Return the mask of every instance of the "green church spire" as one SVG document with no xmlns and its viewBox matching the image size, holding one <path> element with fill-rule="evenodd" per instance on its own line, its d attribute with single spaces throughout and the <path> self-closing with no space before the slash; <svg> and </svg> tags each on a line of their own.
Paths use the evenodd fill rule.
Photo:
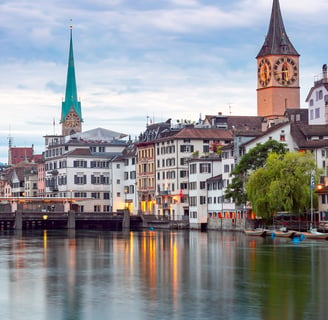
<svg viewBox="0 0 328 320">
<path fill-rule="evenodd" d="M 72 28 L 70 25 L 70 44 L 69 53 L 68 66 L 66 86 L 65 101 L 62 102 L 61 122 L 64 122 L 66 117 L 70 111 L 75 111 L 79 117 L 81 122 L 82 122 L 81 104 L 78 100 L 77 95 L 77 90 L 75 74 L 74 58 L 73 51 Z"/>
</svg>

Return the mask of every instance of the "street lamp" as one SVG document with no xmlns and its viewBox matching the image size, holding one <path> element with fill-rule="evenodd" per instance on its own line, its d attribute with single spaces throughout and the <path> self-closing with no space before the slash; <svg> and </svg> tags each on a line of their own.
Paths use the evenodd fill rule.
<svg viewBox="0 0 328 320">
<path fill-rule="evenodd" d="M 311 171 L 310 184 L 310 193 L 311 191 L 310 197 L 311 203 L 310 206 L 311 204 L 310 212 L 311 216 L 310 231 L 313 227 L 313 197 L 314 181 L 314 170 Z"/>
</svg>

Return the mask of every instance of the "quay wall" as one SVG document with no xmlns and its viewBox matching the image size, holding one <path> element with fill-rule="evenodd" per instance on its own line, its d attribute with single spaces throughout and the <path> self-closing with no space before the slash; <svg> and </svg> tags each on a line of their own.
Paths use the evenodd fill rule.
<svg viewBox="0 0 328 320">
<path fill-rule="evenodd" d="M 245 229 L 246 221 L 245 219 L 224 219 L 213 217 L 215 218 L 210 217 L 208 218 L 207 229 L 210 230 L 230 231 L 242 231 Z"/>
</svg>

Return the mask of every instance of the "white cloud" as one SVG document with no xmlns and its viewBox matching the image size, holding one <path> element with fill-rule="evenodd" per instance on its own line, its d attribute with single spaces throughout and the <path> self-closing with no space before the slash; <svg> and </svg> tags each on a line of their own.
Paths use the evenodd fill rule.
<svg viewBox="0 0 328 320">
<path fill-rule="evenodd" d="M 0 119 L 1 135 L 7 138 L 9 126 L 14 137 L 23 135 L 28 145 L 32 144 L 34 137 L 53 133 L 52 121 L 54 117 L 59 120 L 61 103 L 65 87 L 69 38 L 69 18 L 73 19 L 73 34 L 78 92 L 81 98 L 85 130 L 100 126 L 113 130 L 137 135 L 144 129 L 147 115 L 159 120 L 186 118 L 196 121 L 200 113 L 205 114 L 227 113 L 249 115 L 256 115 L 256 55 L 263 42 L 269 22 L 272 1 L 258 0 L 255 5 L 253 0 L 212 1 L 190 0 L 134 1 L 130 0 L 94 1 L 83 0 L 77 1 L 51 0 L 47 1 L 7 0 L 0 3 L 0 45 L 2 49 L 2 60 L 0 64 L 0 72 L 3 76 L 0 85 L 0 105 L 3 113 Z M 313 83 L 313 74 L 319 73 L 326 57 L 327 47 L 326 35 L 322 30 L 326 30 L 327 23 L 328 2 L 321 0 L 313 0 L 310 7 L 306 0 L 279 0 L 288 34 L 301 54 L 301 70 L 302 102 Z M 0 137 L 0 145 L 6 144 L 7 140 Z"/>
</svg>

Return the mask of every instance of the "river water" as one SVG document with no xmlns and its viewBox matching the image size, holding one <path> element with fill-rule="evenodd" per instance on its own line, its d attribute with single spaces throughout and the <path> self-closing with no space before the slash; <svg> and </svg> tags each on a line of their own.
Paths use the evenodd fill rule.
<svg viewBox="0 0 328 320">
<path fill-rule="evenodd" d="M 115 232 L 109 231 L 54 231 L 0 232 L 0 317 L 6 320 L 51 320 L 154 319 L 286 319 L 328 319 L 328 241 L 310 240 L 294 243 L 289 239 L 249 237 L 241 233 L 182 231 L 173 232 L 164 231 Z"/>
</svg>

